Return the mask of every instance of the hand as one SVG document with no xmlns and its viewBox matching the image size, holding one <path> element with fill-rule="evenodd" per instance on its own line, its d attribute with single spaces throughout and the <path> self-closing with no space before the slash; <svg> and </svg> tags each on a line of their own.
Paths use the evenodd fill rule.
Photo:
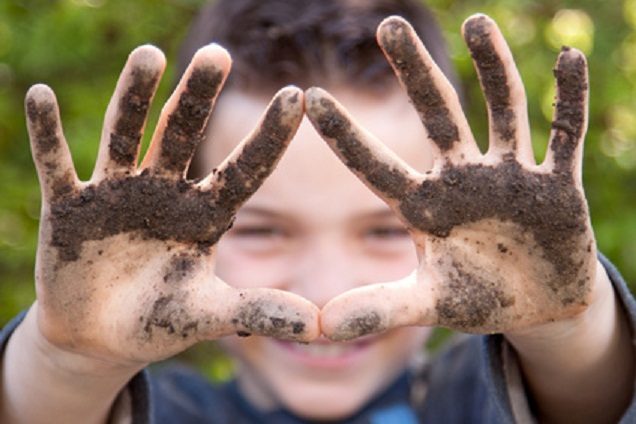
<svg viewBox="0 0 636 424">
<path fill-rule="evenodd" d="M 200 182 L 185 180 L 185 173 L 197 144 L 202 139 L 210 112 L 231 65 L 226 50 L 212 44 L 198 51 L 176 90 L 163 109 L 148 152 L 140 166 L 136 164 L 149 106 L 166 63 L 162 53 L 151 45 L 138 48 L 129 57 L 107 110 L 98 158 L 93 175 L 87 183 L 78 181 L 61 127 L 56 99 L 50 88 L 39 84 L 30 89 L 25 99 L 33 155 L 42 188 L 42 211 L 36 275 L 38 328 L 44 338 L 59 349 L 118 364 L 142 364 L 171 356 L 202 339 L 212 339 L 233 333 L 244 335 L 253 333 L 308 342 L 319 334 L 317 309 L 312 303 L 286 292 L 266 289 L 240 290 L 230 287 L 214 276 L 215 244 L 232 223 L 236 210 L 256 190 L 273 169 L 297 129 L 303 115 L 303 93 L 293 86 L 281 90 L 273 99 L 256 129 L 218 168 Z"/>
<path fill-rule="evenodd" d="M 489 333 L 516 330 L 573 316 L 584 311 L 592 296 L 596 269 L 596 249 L 581 181 L 582 144 L 587 123 L 587 69 L 584 55 L 573 49 L 564 49 L 559 56 L 556 69 L 557 87 L 556 109 L 547 157 L 541 165 L 534 163 L 523 86 L 508 48 L 495 23 L 486 16 L 476 15 L 464 22 L 463 33 L 475 63 L 488 106 L 490 129 L 490 146 L 487 154 L 481 154 L 472 136 L 455 92 L 428 54 L 408 23 L 397 17 L 387 18 L 378 28 L 378 41 L 425 125 L 435 155 L 433 169 L 423 174 L 415 171 L 354 122 L 337 102 L 321 89 L 310 89 L 306 94 L 307 114 L 316 128 L 342 161 L 402 218 L 416 243 L 420 264 L 414 275 L 401 282 L 368 286 L 345 293 L 326 304 L 321 315 L 322 331 L 334 340 L 346 339 L 403 325 L 439 325 L 467 332 Z"/>
</svg>

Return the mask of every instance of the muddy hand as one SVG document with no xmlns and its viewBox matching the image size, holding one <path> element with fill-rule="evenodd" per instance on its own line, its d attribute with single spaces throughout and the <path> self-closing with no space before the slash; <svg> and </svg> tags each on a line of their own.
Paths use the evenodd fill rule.
<svg viewBox="0 0 636 424">
<path fill-rule="evenodd" d="M 199 341 L 234 333 L 254 333 L 290 339 L 309 340 L 318 335 L 318 310 L 312 303 L 287 293 L 267 289 L 243 290 L 234 289 L 214 277 L 214 245 L 231 224 L 237 208 L 257 189 L 276 164 L 296 130 L 303 113 L 303 93 L 293 86 L 281 90 L 270 103 L 259 125 L 216 171 L 197 184 L 184 178 L 197 143 L 202 139 L 209 114 L 230 68 L 230 58 L 225 50 L 212 44 L 199 50 L 163 111 L 142 166 L 137 165 L 140 139 L 143 133 L 149 107 L 165 65 L 163 54 L 152 46 L 142 46 L 131 53 L 107 110 L 97 163 L 91 181 L 79 182 L 62 131 L 56 97 L 48 86 L 34 85 L 26 95 L 26 108 L 33 155 L 41 182 L 43 201 L 36 273 L 38 320 L 41 333 L 54 345 L 82 354 L 117 361 L 149 362 L 172 355 Z"/>
<path fill-rule="evenodd" d="M 486 154 L 480 153 L 463 114 L 456 93 L 432 60 L 408 23 L 396 17 L 386 19 L 378 28 L 378 41 L 416 109 L 427 131 L 434 155 L 434 169 L 422 174 L 412 169 L 354 122 L 339 104 L 323 90 L 311 89 L 306 94 L 306 111 L 316 128 L 334 151 L 367 186 L 388 203 L 407 225 L 416 243 L 420 262 L 417 272 L 400 282 L 373 285 L 351 291 L 334 299 L 323 308 L 321 319 L 323 333 L 334 339 L 347 339 L 401 325 L 440 325 L 467 332 L 489 333 L 509 331 L 573 316 L 584 310 L 590 299 L 596 268 L 595 244 L 581 182 L 582 145 L 587 119 L 587 71 L 585 57 L 575 49 L 563 49 L 556 65 L 557 98 L 548 155 L 542 164 L 536 165 L 532 152 L 523 86 L 508 48 L 495 23 L 484 15 L 475 15 L 464 22 L 463 33 L 477 69 L 488 106 L 490 129 L 490 147 Z"/>
</svg>

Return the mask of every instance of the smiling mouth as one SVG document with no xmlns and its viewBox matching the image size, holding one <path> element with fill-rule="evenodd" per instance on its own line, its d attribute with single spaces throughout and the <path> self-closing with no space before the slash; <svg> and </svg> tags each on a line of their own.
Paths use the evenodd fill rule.
<svg viewBox="0 0 636 424">
<path fill-rule="evenodd" d="M 308 344 L 302 344 L 288 341 L 274 340 L 275 344 L 287 353 L 288 357 L 307 366 L 319 368 L 339 368 L 349 366 L 359 360 L 362 355 L 367 352 L 377 339 L 377 336 L 366 337 L 352 342 L 331 342 L 322 339 Z"/>
</svg>

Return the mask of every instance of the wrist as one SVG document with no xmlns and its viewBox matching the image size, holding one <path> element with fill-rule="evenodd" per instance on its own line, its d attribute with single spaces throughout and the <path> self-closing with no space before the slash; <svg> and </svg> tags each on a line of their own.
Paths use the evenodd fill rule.
<svg viewBox="0 0 636 424">
<path fill-rule="evenodd" d="M 611 282 L 602 264 L 598 261 L 593 295 L 589 307 L 581 314 L 570 319 L 539 326 L 505 335 L 517 352 L 528 389 L 534 399 L 540 418 L 548 422 L 608 422 L 620 416 L 629 403 L 632 395 L 634 378 L 634 350 L 631 333 L 626 314 L 618 300 Z M 597 387 L 604 387 L 602 392 Z"/>
<path fill-rule="evenodd" d="M 524 356 L 531 357 L 535 355 L 544 356 L 549 352 L 562 352 L 569 359 L 570 353 L 580 345 L 585 345 L 590 356 L 594 356 L 594 350 L 589 350 L 590 341 L 595 341 L 594 345 L 601 350 L 611 336 L 616 325 L 617 307 L 613 286 L 602 264 L 597 260 L 594 285 L 589 306 L 582 313 L 567 319 L 547 323 L 520 330 L 505 333 L 505 336 L 518 352 Z"/>
<path fill-rule="evenodd" d="M 51 373 L 55 373 L 73 378 L 110 378 L 114 379 L 123 378 L 128 379 L 145 367 L 146 363 L 127 361 L 120 361 L 109 358 L 77 352 L 58 346 L 47 339 L 39 329 L 38 322 L 38 308 L 37 301 L 30 309 L 12 337 L 23 339 L 22 344 L 31 348 L 36 360 L 48 369 Z"/>
<path fill-rule="evenodd" d="M 50 422 L 50 417 L 55 416 L 59 422 L 72 423 L 104 423 L 117 396 L 127 383 L 144 366 L 140 364 L 134 367 L 112 363 L 106 360 L 97 359 L 61 349 L 48 342 L 38 330 L 37 321 L 37 305 L 34 305 L 12 335 L 7 345 L 1 365 L 0 400 L 0 422 L 31 423 Z M 32 408 L 35 403 L 39 408 Z"/>
</svg>

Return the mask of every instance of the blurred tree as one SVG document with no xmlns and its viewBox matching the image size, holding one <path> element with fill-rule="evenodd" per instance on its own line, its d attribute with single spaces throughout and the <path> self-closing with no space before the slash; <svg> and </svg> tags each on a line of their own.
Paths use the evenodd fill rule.
<svg viewBox="0 0 636 424">
<path fill-rule="evenodd" d="M 138 45 L 151 42 L 161 48 L 169 59 L 168 69 L 151 113 L 151 128 L 172 84 L 173 67 L 177 49 L 191 19 L 204 0 L 5 0 L 0 3 L 0 326 L 34 300 L 33 274 L 39 210 L 39 190 L 29 151 L 23 112 L 23 95 L 31 84 L 38 82 L 48 83 L 57 93 L 66 134 L 81 178 L 88 178 L 94 162 L 103 114 L 119 72 L 129 52 Z M 590 127 L 585 150 L 584 181 L 600 249 L 621 269 L 627 280 L 636 283 L 636 221 L 636 0 L 574 0 L 570 1 L 492 0 L 427 0 L 441 21 L 454 60 L 466 89 L 467 112 L 477 139 L 485 146 L 487 131 L 486 112 L 469 55 L 461 39 L 459 28 L 464 18 L 473 13 L 485 12 L 497 20 L 510 44 L 526 86 L 536 155 L 541 160 L 546 150 L 554 91 L 552 68 L 561 45 L 570 45 L 583 50 L 589 57 L 591 81 Z M 227 363 L 208 363 L 204 367 L 207 374 L 214 377 L 227 376 Z M 196 352 L 188 354 L 198 363 L 206 356 Z"/>
</svg>

